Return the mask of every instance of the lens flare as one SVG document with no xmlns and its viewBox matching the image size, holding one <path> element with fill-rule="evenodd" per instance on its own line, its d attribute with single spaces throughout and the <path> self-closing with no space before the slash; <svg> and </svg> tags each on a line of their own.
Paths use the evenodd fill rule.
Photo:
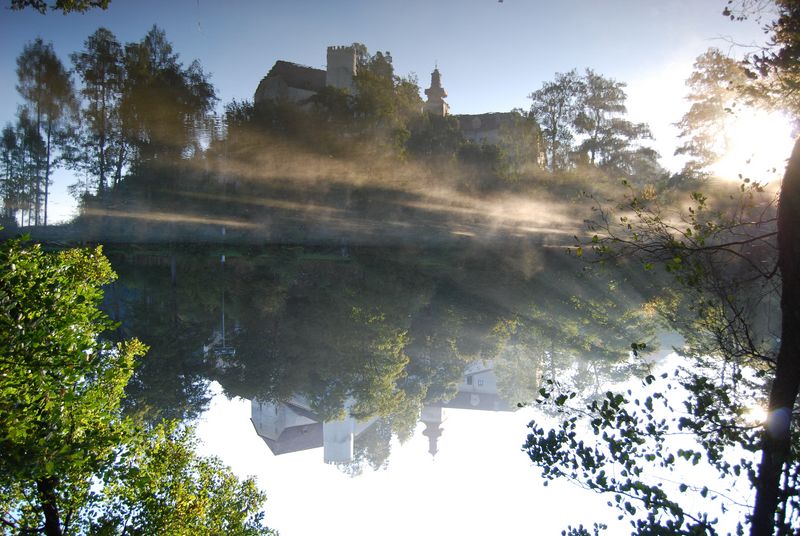
<svg viewBox="0 0 800 536">
<path fill-rule="evenodd" d="M 785 169 L 786 162 L 791 152 L 793 143 L 792 128 L 789 120 L 782 114 L 775 112 L 769 113 L 753 109 L 739 113 L 725 122 L 725 138 L 721 144 L 723 155 L 711 168 L 712 174 L 719 178 L 733 180 L 746 178 L 762 183 L 780 179 Z"/>
</svg>

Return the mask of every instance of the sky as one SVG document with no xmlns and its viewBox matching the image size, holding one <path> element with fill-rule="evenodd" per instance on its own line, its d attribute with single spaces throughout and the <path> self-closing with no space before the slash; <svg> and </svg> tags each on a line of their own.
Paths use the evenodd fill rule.
<svg viewBox="0 0 800 536">
<path fill-rule="evenodd" d="M 240 477 L 254 476 L 267 495 L 266 523 L 284 536 L 331 534 L 405 536 L 413 533 L 426 536 L 460 534 L 542 535 L 557 535 L 569 525 L 607 523 L 610 534 L 629 534 L 629 520 L 617 521 L 618 512 L 606 504 L 610 497 L 583 488 L 563 477 L 543 484 L 540 471 L 522 449 L 532 419 L 546 429 L 559 426 L 555 418 L 543 416 L 534 405 L 511 412 L 479 411 L 447 408 L 435 458 L 428 453 L 428 438 L 422 435 L 426 425 L 419 423 L 412 437 L 403 445 L 393 438 L 387 468 L 377 471 L 367 467 L 362 475 L 352 478 L 323 461 L 323 447 L 275 456 L 253 429 L 250 401 L 239 398 L 226 399 L 219 384 L 213 383 L 210 392 L 215 394 L 209 409 L 198 422 L 197 433 L 202 440 L 201 453 L 219 456 Z M 713 469 L 702 463 L 687 472 L 671 473 L 643 463 L 645 480 L 662 482 L 668 490 L 682 482 L 697 490 L 704 486 L 727 495 L 730 500 L 746 506 L 751 500 L 749 487 L 726 489 Z M 719 533 L 732 533 L 744 513 L 737 508 L 720 518 Z M 634 391 L 632 397 L 640 396 L 642 380 L 632 379 L 616 386 L 603 386 L 616 392 Z M 671 352 L 653 374 L 673 370 L 683 363 Z M 694 448 L 686 437 L 672 437 L 666 449 Z M 712 517 L 715 503 L 703 505 Z M 579 431 L 586 437 L 592 435 L 586 428 Z M 683 502 L 687 510 L 699 505 Z"/>
<path fill-rule="evenodd" d="M 686 109 L 684 80 L 689 76 L 694 59 L 712 45 L 740 56 L 765 39 L 758 21 L 733 22 L 721 15 L 725 0 L 502 0 L 405 0 L 399 3 L 379 0 L 226 0 L 112 0 L 109 10 L 75 14 L 0 11 L 0 122 L 12 121 L 20 101 L 15 89 L 15 60 L 25 44 L 38 36 L 51 43 L 66 64 L 70 53 L 80 50 L 86 38 L 101 25 L 113 31 L 121 42 L 139 41 L 155 23 L 162 28 L 185 64 L 198 59 L 216 87 L 221 106 L 234 99 L 251 99 L 259 81 L 278 58 L 324 69 L 327 45 L 363 42 L 370 51 L 391 51 L 397 74 L 416 74 L 423 89 L 429 86 L 431 70 L 438 64 L 452 113 L 480 113 L 530 107 L 528 95 L 559 72 L 587 68 L 628 84 L 630 120 L 649 122 L 666 167 L 676 168 L 670 157 L 674 149 L 676 132 L 673 125 Z M 70 180 L 63 172 L 56 177 L 54 214 L 69 212 L 70 202 L 58 197 Z"/>
</svg>

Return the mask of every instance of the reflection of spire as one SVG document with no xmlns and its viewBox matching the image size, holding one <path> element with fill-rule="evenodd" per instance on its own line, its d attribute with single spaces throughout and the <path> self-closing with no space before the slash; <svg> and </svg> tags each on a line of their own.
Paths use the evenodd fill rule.
<svg viewBox="0 0 800 536">
<path fill-rule="evenodd" d="M 441 435 L 443 431 L 441 427 L 441 423 L 432 423 L 428 422 L 430 423 L 426 423 L 426 428 L 422 433 L 429 438 L 429 447 L 428 451 L 434 458 L 438 451 L 438 439 Z"/>
<path fill-rule="evenodd" d="M 445 419 L 442 407 L 436 407 L 424 406 L 421 413 L 421 421 L 427 426 L 422 434 L 429 438 L 429 448 L 428 452 L 433 456 L 437 455 L 438 449 L 438 438 L 442 435 L 443 429 L 441 425 Z"/>
</svg>

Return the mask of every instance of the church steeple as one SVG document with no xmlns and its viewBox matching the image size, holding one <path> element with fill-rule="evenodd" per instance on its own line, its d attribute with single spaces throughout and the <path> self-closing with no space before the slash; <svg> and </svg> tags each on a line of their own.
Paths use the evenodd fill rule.
<svg viewBox="0 0 800 536">
<path fill-rule="evenodd" d="M 449 111 L 449 106 L 443 99 L 447 97 L 447 93 L 441 84 L 441 75 L 437 66 L 431 74 L 431 87 L 425 90 L 425 95 L 427 96 L 427 100 L 424 105 L 424 110 L 433 115 L 437 115 L 443 117 L 447 115 Z"/>
</svg>

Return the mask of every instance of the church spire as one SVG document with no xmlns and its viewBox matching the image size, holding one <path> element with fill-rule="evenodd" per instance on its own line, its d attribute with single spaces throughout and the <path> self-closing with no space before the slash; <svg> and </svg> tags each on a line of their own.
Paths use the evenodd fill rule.
<svg viewBox="0 0 800 536">
<path fill-rule="evenodd" d="M 441 84 L 441 75 L 438 69 L 438 63 L 431 75 L 431 87 L 425 90 L 425 95 L 427 96 L 427 100 L 424 105 L 424 110 L 430 114 L 444 117 L 449 113 L 449 105 L 443 100 L 447 97 L 447 93 Z"/>
</svg>

